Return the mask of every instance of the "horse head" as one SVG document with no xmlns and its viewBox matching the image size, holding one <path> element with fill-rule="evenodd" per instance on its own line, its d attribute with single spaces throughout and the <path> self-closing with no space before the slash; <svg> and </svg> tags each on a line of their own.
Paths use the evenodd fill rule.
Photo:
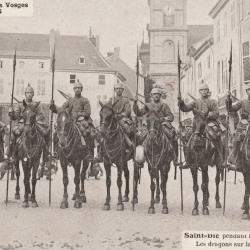
<svg viewBox="0 0 250 250">
<path fill-rule="evenodd" d="M 73 123 L 72 110 L 72 108 L 68 108 L 66 109 L 59 109 L 58 112 L 57 121 L 57 125 L 56 130 L 59 141 L 62 146 L 66 144 L 66 138 Z"/>
<path fill-rule="evenodd" d="M 31 134 L 33 134 L 36 123 L 36 118 L 39 104 L 41 103 L 39 102 L 35 103 L 37 104 L 32 105 L 28 105 L 24 99 L 23 102 L 24 110 L 22 116 L 23 114 L 24 124 L 24 134 L 27 136 L 31 136 Z"/>
<path fill-rule="evenodd" d="M 100 101 L 101 108 L 100 113 L 100 131 L 102 135 L 105 135 L 107 130 L 114 129 L 117 127 L 117 123 L 115 115 L 116 115 L 114 108 L 114 105 L 117 103 L 112 104 L 108 103 L 104 104 Z"/>
<path fill-rule="evenodd" d="M 147 122 L 147 128 L 149 132 L 149 137 L 150 135 L 151 139 L 156 139 L 159 134 L 160 134 L 162 130 L 161 121 L 160 117 L 157 111 L 153 110 L 148 110 L 146 118 Z"/>
</svg>

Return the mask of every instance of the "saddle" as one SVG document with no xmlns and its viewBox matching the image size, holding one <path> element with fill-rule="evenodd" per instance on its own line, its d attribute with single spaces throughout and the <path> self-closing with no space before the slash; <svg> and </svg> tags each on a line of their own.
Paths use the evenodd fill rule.
<svg viewBox="0 0 250 250">
<path fill-rule="evenodd" d="M 162 123 L 163 130 L 167 137 L 171 139 L 176 135 L 176 133 L 175 129 L 170 122 L 165 121 L 163 122 Z"/>
<path fill-rule="evenodd" d="M 218 124 L 215 122 L 209 122 L 206 127 L 206 132 L 208 139 L 212 141 L 214 140 L 218 140 L 220 138 L 222 131 Z"/>
</svg>

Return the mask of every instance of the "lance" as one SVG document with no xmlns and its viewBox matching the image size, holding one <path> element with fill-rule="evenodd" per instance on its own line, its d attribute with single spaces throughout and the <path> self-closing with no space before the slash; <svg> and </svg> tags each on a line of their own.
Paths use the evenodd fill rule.
<svg viewBox="0 0 250 250">
<path fill-rule="evenodd" d="M 182 166 L 183 162 L 182 161 L 182 133 L 181 116 L 181 111 L 179 106 L 179 152 L 180 156 L 179 157 L 180 162 L 179 167 L 180 171 L 180 175 L 181 193 L 181 211 L 183 215 L 183 181 Z M 178 44 L 178 97 L 181 98 L 181 78 L 180 74 L 181 66 L 181 62 L 179 48 L 179 41 Z M 177 168 L 175 165 L 175 180 L 176 178 L 176 174 Z"/>
<path fill-rule="evenodd" d="M 229 151 L 228 145 L 229 139 L 229 121 L 230 111 L 228 106 L 227 111 L 226 129 L 226 143 L 225 160 L 224 178 L 224 191 L 223 208 L 223 215 L 225 215 L 226 200 L 226 196 L 227 178 L 227 163 Z M 232 63 L 232 42 L 231 40 L 230 57 L 228 62 L 229 64 L 229 82 L 228 89 L 229 93 L 228 98 L 228 103 L 230 103 L 231 99 L 231 92 L 230 94 L 231 88 L 231 81 Z"/>
<path fill-rule="evenodd" d="M 49 195 L 49 206 L 51 206 L 51 180 L 52 182 L 51 173 L 51 169 L 53 157 L 53 113 L 51 110 L 50 119 L 50 142 L 49 159 Z M 52 49 L 51 47 L 52 51 L 51 65 L 52 75 L 52 85 L 51 100 L 53 104 L 54 102 L 54 83 L 55 65 L 55 39 L 54 41 Z"/>
<path fill-rule="evenodd" d="M 15 79 L 16 63 L 16 55 L 17 43 L 15 46 L 13 61 L 13 73 L 12 84 L 11 101 L 11 107 L 13 110 L 14 95 Z M 9 185 L 9 168 L 8 166 L 7 174 L 6 191 L 6 199 L 5 201 L 7 207 L 8 201 Z M 12 127 L 12 118 L 10 118 L 9 127 L 10 128 L 9 135 L 9 149 L 11 144 Z M 10 156 L 11 152 L 9 152 L 8 161 L 9 164 L 10 162 Z"/>
<path fill-rule="evenodd" d="M 133 182 L 133 197 L 132 204 L 133 212 L 135 209 L 135 202 L 134 198 L 135 190 L 135 171 L 137 171 L 137 167 L 135 163 L 136 163 L 136 136 L 134 136 L 134 165 Z M 136 68 L 136 96 L 135 98 L 137 102 L 138 100 L 138 95 L 139 77 L 139 60 L 138 47 L 138 43 L 137 45 L 137 51 Z M 138 111 L 136 108 L 135 117 L 135 122 L 134 131 L 134 135 L 136 135 L 136 129 L 138 121 Z"/>
<path fill-rule="evenodd" d="M 67 94 L 60 90 L 56 90 L 67 100 L 68 100 L 72 97 L 68 94 Z"/>
</svg>

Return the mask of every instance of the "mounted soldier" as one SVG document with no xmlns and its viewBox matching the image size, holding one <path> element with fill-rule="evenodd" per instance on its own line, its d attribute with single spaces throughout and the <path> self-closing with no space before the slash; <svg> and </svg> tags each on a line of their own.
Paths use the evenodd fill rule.
<svg viewBox="0 0 250 250">
<path fill-rule="evenodd" d="M 221 145 L 222 147 L 220 140 L 221 131 L 221 127 L 218 121 L 219 115 L 217 101 L 213 99 L 211 99 L 211 93 L 209 89 L 208 85 L 203 83 L 200 87 L 199 90 L 201 97 L 200 99 L 196 99 L 192 101 L 193 102 L 186 104 L 181 98 L 178 98 L 178 104 L 182 112 L 188 112 L 192 111 L 194 115 L 200 114 L 203 119 L 204 119 L 206 128 L 206 134 L 210 142 L 211 156 L 212 156 L 213 151 L 218 150 L 219 154 L 222 155 L 221 150 Z M 189 160 L 189 156 L 193 153 L 189 151 L 190 147 L 189 148 L 189 143 L 188 141 L 187 148 L 187 157 L 186 161 L 188 167 L 190 163 Z M 193 131 L 197 130 L 196 129 L 194 123 L 193 125 Z"/>
<path fill-rule="evenodd" d="M 73 88 L 75 95 L 73 98 L 69 98 L 62 106 L 61 109 L 63 110 L 67 110 L 70 112 L 72 112 L 72 116 L 77 126 L 81 133 L 81 142 L 83 146 L 87 146 L 89 150 L 90 157 L 93 158 L 94 154 L 94 139 L 92 134 L 93 132 L 93 126 L 91 116 L 90 118 L 91 113 L 91 109 L 89 100 L 85 97 L 82 96 L 83 85 L 82 84 L 78 79 Z M 50 110 L 55 113 L 58 113 L 59 108 L 55 105 L 53 101 L 51 101 L 50 106 Z"/>
<path fill-rule="evenodd" d="M 123 84 L 122 83 L 118 83 L 114 86 L 115 96 L 108 101 L 108 102 L 113 108 L 116 114 L 116 117 L 120 125 L 124 132 L 127 145 L 128 145 L 128 149 L 131 151 L 133 146 L 132 141 L 133 127 L 133 123 L 131 117 L 131 106 L 128 98 L 123 96 L 124 89 L 125 89 Z"/>
<path fill-rule="evenodd" d="M 250 109 L 250 86 L 248 83 L 245 87 L 246 93 L 248 97 L 246 99 L 240 100 L 233 104 L 233 101 L 229 92 L 228 97 L 226 101 L 226 105 L 229 112 L 235 112 L 240 111 L 240 119 L 237 125 L 235 133 L 233 134 L 232 145 L 232 151 L 230 152 L 228 161 L 235 166 L 236 169 L 239 169 L 241 165 L 240 162 L 240 157 L 238 157 L 241 150 L 242 145 L 245 140 L 245 138 L 249 129 Z"/>
<path fill-rule="evenodd" d="M 174 121 L 174 116 L 169 107 L 165 102 L 164 104 L 161 100 L 162 96 L 162 90 L 159 88 L 153 88 L 151 92 L 151 101 L 150 103 L 146 103 L 144 107 L 140 110 L 135 100 L 134 105 L 133 107 L 134 111 L 138 116 L 142 116 L 146 115 L 149 111 L 156 111 L 160 117 L 161 119 L 161 123 L 163 127 L 164 132 L 170 141 L 173 148 L 174 158 L 174 164 L 177 164 L 178 152 L 177 134 L 175 130 L 175 129 L 171 123 Z"/>
<path fill-rule="evenodd" d="M 40 132 L 44 139 L 43 160 L 44 164 L 48 162 L 48 155 L 49 133 L 49 129 L 47 124 L 46 123 L 44 114 L 43 114 L 38 102 L 33 101 L 34 94 L 34 90 L 29 83 L 25 90 L 25 98 L 22 103 L 20 103 L 14 108 L 11 107 L 9 110 L 9 115 L 10 119 L 17 122 L 13 128 L 13 132 L 11 142 L 7 151 L 7 155 L 14 156 L 15 156 L 16 150 L 16 143 L 19 143 L 19 139 L 23 133 L 24 127 L 23 111 L 25 110 L 25 106 L 32 107 L 33 107 L 37 106 L 36 110 L 37 112 L 36 121 L 38 128 L 39 132 Z"/>
</svg>

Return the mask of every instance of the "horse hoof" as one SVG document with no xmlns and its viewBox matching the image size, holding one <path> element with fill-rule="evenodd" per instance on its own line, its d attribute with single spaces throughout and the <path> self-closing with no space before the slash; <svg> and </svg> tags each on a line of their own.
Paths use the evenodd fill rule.
<svg viewBox="0 0 250 250">
<path fill-rule="evenodd" d="M 131 203 L 138 204 L 138 198 L 133 198 L 133 201 L 132 199 Z"/>
<path fill-rule="evenodd" d="M 129 197 L 126 195 L 125 195 L 122 200 L 124 202 L 129 202 Z"/>
<path fill-rule="evenodd" d="M 72 197 L 72 200 L 76 200 L 76 195 L 75 193 Z"/>
<path fill-rule="evenodd" d="M 31 195 L 29 193 L 28 197 L 28 201 L 32 201 Z"/>
<path fill-rule="evenodd" d="M 74 208 L 78 208 L 76 209 L 82 208 L 82 204 L 81 201 L 77 200 L 76 200 L 74 204 Z"/>
<path fill-rule="evenodd" d="M 29 206 L 29 205 L 28 201 L 24 201 L 22 205 L 23 208 L 28 208 Z"/>
<path fill-rule="evenodd" d="M 155 199 L 155 203 L 158 204 L 160 203 L 160 197 L 158 195 Z"/>
<path fill-rule="evenodd" d="M 192 211 L 192 215 L 195 216 L 199 215 L 199 210 L 196 208 L 195 207 Z"/>
<path fill-rule="evenodd" d="M 202 210 L 203 215 L 209 215 L 209 209 L 207 207 L 203 208 L 203 212 Z"/>
<path fill-rule="evenodd" d="M 250 214 L 249 213 L 247 214 L 248 213 L 243 213 L 241 218 L 243 219 L 241 220 L 250 220 Z"/>
<path fill-rule="evenodd" d="M 82 196 L 80 196 L 80 200 L 82 203 L 86 203 L 87 199 L 86 201 L 86 196 L 84 195 Z"/>
<path fill-rule="evenodd" d="M 169 212 L 168 213 L 168 209 L 169 208 L 166 207 L 162 208 L 162 214 L 168 214 Z"/>
<path fill-rule="evenodd" d="M 149 207 L 148 212 L 148 214 L 155 214 L 155 208 L 153 207 Z"/>
<path fill-rule="evenodd" d="M 16 200 L 20 200 L 20 194 L 15 194 L 15 198 Z"/>
<path fill-rule="evenodd" d="M 118 205 L 117 203 L 117 211 L 123 211 L 124 209 L 124 204 L 123 203 L 119 203 Z"/>
<path fill-rule="evenodd" d="M 35 201 L 33 201 L 31 206 L 33 207 L 31 208 L 37 208 L 38 207 L 38 203 Z"/>
<path fill-rule="evenodd" d="M 103 210 L 107 211 L 110 210 L 110 204 L 104 204 L 103 209 Z"/>
<path fill-rule="evenodd" d="M 222 206 L 220 202 L 221 201 L 216 201 L 216 208 L 219 208 L 217 209 L 222 208 Z"/>
<path fill-rule="evenodd" d="M 61 209 L 65 209 L 69 207 L 68 202 L 69 201 L 62 201 L 60 207 Z"/>
</svg>

